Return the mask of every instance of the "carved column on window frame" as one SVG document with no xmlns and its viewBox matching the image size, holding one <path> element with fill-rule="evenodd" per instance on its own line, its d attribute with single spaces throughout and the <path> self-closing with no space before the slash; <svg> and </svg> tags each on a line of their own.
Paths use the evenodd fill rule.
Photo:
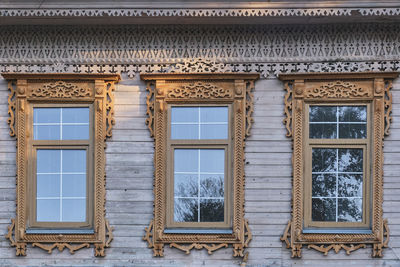
<svg viewBox="0 0 400 267">
<path fill-rule="evenodd" d="M 114 123 L 113 98 L 114 83 L 120 81 L 120 76 L 116 74 L 37 74 L 3 73 L 2 75 L 8 82 L 9 86 L 8 108 L 10 132 L 10 136 L 16 136 L 17 142 L 17 175 L 16 218 L 11 220 L 6 237 L 10 242 L 11 246 L 16 247 L 16 256 L 26 256 L 27 243 L 51 253 L 56 247 L 60 252 L 67 248 L 71 254 L 80 249 L 93 245 L 96 256 L 105 256 L 104 249 L 110 246 L 113 236 L 111 227 L 105 217 L 105 139 L 111 136 Z M 27 138 L 33 134 L 28 131 L 27 119 L 30 103 L 38 102 L 55 103 L 92 103 L 94 108 L 95 142 L 94 151 L 94 217 L 93 227 L 94 233 L 76 234 L 53 234 L 47 233 L 41 234 L 28 232 L 27 217 L 27 181 L 29 173 L 27 173 Z"/>
<path fill-rule="evenodd" d="M 192 249 L 206 249 L 210 255 L 216 250 L 233 245 L 233 257 L 241 257 L 246 262 L 248 255 L 245 251 L 252 237 L 248 222 L 244 217 L 244 153 L 245 137 L 250 135 L 250 130 L 253 123 L 253 97 L 254 81 L 259 78 L 259 74 L 143 74 L 140 79 L 146 81 L 147 99 L 147 117 L 146 122 L 150 132 L 150 136 L 154 138 L 155 151 L 154 162 L 154 218 L 146 228 L 143 240 L 147 241 L 148 247 L 153 249 L 153 256 L 164 256 L 164 245 L 169 244 L 169 246 L 183 251 L 188 255 Z M 218 103 L 232 104 L 233 110 L 233 157 L 233 199 L 232 234 L 191 234 L 185 233 L 177 234 L 164 232 L 166 221 L 166 144 L 167 110 L 169 102 L 174 103 L 189 103 L 193 104 L 210 103 L 220 104 Z"/>
<path fill-rule="evenodd" d="M 391 123 L 392 97 L 390 90 L 392 86 L 392 81 L 399 74 L 386 72 L 378 73 L 371 72 L 367 73 L 338 73 L 324 74 L 320 73 L 292 74 L 283 74 L 278 77 L 283 80 L 286 93 L 284 99 L 285 107 L 284 111 L 286 115 L 284 122 L 287 132 L 286 136 L 293 138 L 293 164 L 292 217 L 285 229 L 281 239 L 292 252 L 292 258 L 300 258 L 302 246 L 306 246 L 327 255 L 329 251 L 333 250 L 337 253 L 343 249 L 348 254 L 358 249 L 372 245 L 372 257 L 383 257 L 382 249 L 388 246 L 389 238 L 388 221 L 383 219 L 383 141 L 384 135 L 389 134 L 389 128 Z M 345 103 L 349 102 L 372 103 L 372 125 L 373 123 L 371 146 L 373 153 L 371 160 L 372 172 L 372 190 L 371 233 L 345 233 L 303 233 L 304 203 L 303 151 L 304 115 L 305 103 Z"/>
</svg>

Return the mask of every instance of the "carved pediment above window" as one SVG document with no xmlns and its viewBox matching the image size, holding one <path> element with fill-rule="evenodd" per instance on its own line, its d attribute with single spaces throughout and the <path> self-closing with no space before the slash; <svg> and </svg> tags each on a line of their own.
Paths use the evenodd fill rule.
<svg viewBox="0 0 400 267">
<path fill-rule="evenodd" d="M 72 83 L 70 83 L 63 81 L 56 81 L 58 82 L 48 83 L 43 85 L 43 86 L 36 88 L 31 91 L 31 97 L 38 97 L 59 98 L 83 97 L 91 97 L 91 88 L 84 88 Z"/>
<path fill-rule="evenodd" d="M 172 90 L 168 92 L 167 96 L 170 98 L 180 98 L 201 99 L 222 98 L 227 98 L 225 97 L 232 98 L 232 93 L 229 89 L 225 89 L 214 84 L 205 82 L 194 82 L 186 85 L 181 86 Z"/>
<path fill-rule="evenodd" d="M 351 82 L 343 81 L 338 80 L 333 82 L 325 83 L 322 84 L 318 87 L 308 89 L 306 93 L 306 97 L 311 98 L 337 98 L 360 97 L 368 97 L 370 93 L 368 89 Z"/>
</svg>

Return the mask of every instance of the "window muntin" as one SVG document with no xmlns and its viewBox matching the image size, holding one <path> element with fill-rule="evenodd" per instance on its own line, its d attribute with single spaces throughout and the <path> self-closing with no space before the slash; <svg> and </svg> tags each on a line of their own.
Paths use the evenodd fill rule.
<svg viewBox="0 0 400 267">
<path fill-rule="evenodd" d="M 179 148 L 174 150 L 174 222 L 224 222 L 224 198 L 225 164 L 225 149 L 183 149 Z"/>
<path fill-rule="evenodd" d="M 354 222 L 362 222 L 363 175 L 363 149 L 359 148 L 312 148 L 312 221 Z"/>
<path fill-rule="evenodd" d="M 33 131 L 32 150 L 32 156 L 34 160 L 31 165 L 33 175 L 31 199 L 32 206 L 30 218 L 30 227 L 60 228 L 79 227 L 91 227 L 93 212 L 91 208 L 93 200 L 90 188 L 92 171 L 92 132 L 91 105 L 79 104 L 60 104 L 56 105 L 36 104 L 32 107 L 33 118 L 31 122 Z"/>
<path fill-rule="evenodd" d="M 230 106 L 202 105 L 170 105 L 169 147 L 172 160 L 170 167 L 170 188 L 171 196 L 168 198 L 170 202 L 169 206 L 171 210 L 167 212 L 169 217 L 168 222 L 168 227 L 192 227 L 199 228 L 212 226 L 226 228 L 230 226 L 229 209 L 229 197 L 228 161 L 230 148 L 229 135 L 229 122 Z"/>
<path fill-rule="evenodd" d="M 86 222 L 86 212 L 87 192 L 86 188 L 87 170 L 87 151 L 74 149 L 38 149 L 36 152 L 37 158 L 36 179 L 36 218 L 38 222 Z"/>
<path fill-rule="evenodd" d="M 228 107 L 178 107 L 171 107 L 171 139 L 227 139 L 228 135 Z"/>
<path fill-rule="evenodd" d="M 314 105 L 309 107 L 309 138 L 318 139 L 316 138 L 325 139 L 359 139 L 366 138 L 367 130 L 367 113 L 366 106 L 316 106 Z"/>
<path fill-rule="evenodd" d="M 367 167 L 369 148 L 368 115 L 369 105 L 350 104 L 342 105 L 328 104 L 320 105 L 309 104 L 307 108 L 308 128 L 306 143 L 308 147 L 306 165 L 306 194 L 305 227 L 367 227 L 369 220 L 369 185 Z"/>
<path fill-rule="evenodd" d="M 89 139 L 89 108 L 85 107 L 63 108 L 54 107 L 48 108 L 34 108 L 34 118 L 33 122 L 34 136 L 34 140 L 76 140 Z"/>
</svg>

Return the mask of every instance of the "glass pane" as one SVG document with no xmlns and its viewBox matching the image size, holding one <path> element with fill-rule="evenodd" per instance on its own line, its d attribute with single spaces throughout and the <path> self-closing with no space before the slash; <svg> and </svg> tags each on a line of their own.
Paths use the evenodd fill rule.
<svg viewBox="0 0 400 267">
<path fill-rule="evenodd" d="M 346 198 L 342 199 L 338 199 L 338 221 L 341 222 L 361 222 L 362 220 L 362 199 L 358 198 L 353 198 L 349 199 Z"/>
<path fill-rule="evenodd" d="M 65 123 L 85 123 L 89 124 L 89 108 L 85 107 L 86 108 L 63 108 L 62 111 L 62 122 Z"/>
<path fill-rule="evenodd" d="M 339 172 L 363 172 L 363 150 L 361 149 L 338 149 L 338 154 L 339 159 L 338 166 Z"/>
<path fill-rule="evenodd" d="M 202 124 L 200 127 L 200 139 L 227 139 L 228 137 L 228 125 L 226 124 Z"/>
<path fill-rule="evenodd" d="M 86 221 L 86 199 L 64 199 L 62 205 L 62 221 L 65 222 L 82 222 Z"/>
<path fill-rule="evenodd" d="M 200 197 L 224 197 L 224 176 L 222 175 L 213 175 L 210 174 L 206 175 L 201 175 L 200 180 Z"/>
<path fill-rule="evenodd" d="M 312 196 L 315 197 L 335 197 L 336 195 L 336 175 L 332 174 L 313 174 L 312 177 Z"/>
<path fill-rule="evenodd" d="M 367 137 L 367 133 L 366 124 L 353 124 L 347 123 L 345 124 L 339 124 L 339 138 L 359 139 L 365 138 Z"/>
<path fill-rule="evenodd" d="M 312 172 L 335 172 L 337 168 L 336 158 L 337 156 L 337 149 L 319 148 L 313 148 L 312 151 Z"/>
<path fill-rule="evenodd" d="M 177 222 L 197 222 L 198 220 L 198 207 L 197 200 L 193 199 L 180 198 L 180 199 L 175 198 L 174 207 L 174 221 Z"/>
<path fill-rule="evenodd" d="M 60 175 L 54 174 L 38 174 L 37 177 L 37 193 L 36 193 L 38 198 L 45 197 L 59 197 L 60 193 L 60 179 L 61 179 Z"/>
<path fill-rule="evenodd" d="M 197 107 L 172 107 L 171 110 L 171 123 L 183 122 L 188 123 L 198 123 L 199 121 L 199 108 Z"/>
<path fill-rule="evenodd" d="M 175 124 L 171 125 L 171 139 L 199 139 L 199 125 L 195 124 Z"/>
<path fill-rule="evenodd" d="M 337 107 L 335 106 L 310 106 L 309 111 L 309 118 L 310 122 L 336 122 L 337 120 Z"/>
<path fill-rule="evenodd" d="M 60 121 L 61 115 L 61 108 L 34 108 L 34 123 L 59 123 Z"/>
<path fill-rule="evenodd" d="M 367 110 L 366 106 L 339 106 L 339 121 L 342 122 L 366 122 L 367 120 Z"/>
<path fill-rule="evenodd" d="M 60 201 L 57 199 L 47 199 L 43 200 L 37 200 L 37 221 L 42 222 L 53 222 L 60 221 Z"/>
<path fill-rule="evenodd" d="M 337 137 L 337 124 L 324 124 L 314 123 L 309 125 L 309 138 L 318 139 L 336 139 Z"/>
<path fill-rule="evenodd" d="M 60 171 L 61 154 L 61 150 L 48 150 L 38 149 L 37 152 L 37 173 L 59 173 Z"/>
<path fill-rule="evenodd" d="M 200 221 L 203 222 L 223 222 L 224 220 L 224 202 L 223 200 L 215 199 L 202 199 L 200 202 Z"/>
<path fill-rule="evenodd" d="M 174 195 L 178 197 L 197 197 L 198 195 L 198 175 L 196 174 L 175 174 L 174 177 Z"/>
<path fill-rule="evenodd" d="M 79 173 L 86 173 L 86 150 L 62 150 L 62 172 L 65 173 L 72 173 L 70 172 Z"/>
<path fill-rule="evenodd" d="M 77 174 L 63 174 L 62 185 L 62 191 L 63 189 L 62 196 L 65 197 L 86 197 L 86 176 L 85 174 L 81 175 Z"/>
<path fill-rule="evenodd" d="M 62 139 L 65 140 L 82 140 L 89 139 L 89 126 L 88 124 L 86 125 L 63 125 L 62 128 Z"/>
<path fill-rule="evenodd" d="M 227 123 L 228 121 L 228 107 L 201 107 L 200 110 L 200 122 L 217 122 L 221 123 L 222 122 Z"/>
<path fill-rule="evenodd" d="M 197 173 L 199 169 L 199 153 L 197 149 L 175 149 L 174 152 L 174 172 L 193 172 Z"/>
<path fill-rule="evenodd" d="M 315 221 L 336 221 L 336 199 L 328 198 L 313 198 L 312 201 L 312 220 Z"/>
<path fill-rule="evenodd" d="M 34 125 L 34 140 L 60 140 L 60 125 Z"/>
<path fill-rule="evenodd" d="M 363 175 L 359 174 L 342 174 L 338 175 L 338 196 L 341 197 L 362 197 L 363 195 L 362 182 L 363 184 Z"/>
<path fill-rule="evenodd" d="M 200 171 L 202 172 L 217 173 L 224 173 L 225 159 L 225 150 L 223 149 L 200 149 Z"/>
</svg>

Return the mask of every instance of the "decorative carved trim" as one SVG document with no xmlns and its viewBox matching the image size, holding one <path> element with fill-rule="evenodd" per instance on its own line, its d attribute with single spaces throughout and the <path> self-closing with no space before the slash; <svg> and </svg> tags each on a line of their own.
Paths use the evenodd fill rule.
<svg viewBox="0 0 400 267">
<path fill-rule="evenodd" d="M 330 82 L 323 84 L 319 87 L 310 89 L 306 93 L 306 97 L 311 98 L 338 98 L 359 97 L 366 97 L 369 95 L 369 91 L 365 90 L 365 88 L 358 86 L 354 83 L 342 81 L 339 80 L 334 82 Z"/>
<path fill-rule="evenodd" d="M 304 74 L 293 74 L 281 75 L 280 79 L 285 81 L 285 111 L 286 117 L 284 121 L 288 137 L 293 136 L 293 175 L 292 218 L 288 223 L 280 240 L 285 242 L 287 248 L 292 250 L 292 257 L 301 257 L 302 246 L 306 245 L 310 248 L 321 252 L 327 255 L 329 251 L 334 250 L 337 254 L 342 248 L 348 254 L 360 248 L 366 248 L 369 243 L 373 247 L 372 257 L 382 257 L 382 249 L 388 245 L 389 233 L 387 221 L 382 218 L 383 211 L 382 207 L 383 199 L 383 140 L 384 134 L 388 134 L 391 121 L 392 96 L 390 91 L 392 87 L 392 80 L 399 74 L 395 73 L 375 73 L 371 73 L 321 74 L 316 73 Z M 374 152 L 370 159 L 371 171 L 370 177 L 372 209 L 371 214 L 371 234 L 337 234 L 303 233 L 304 213 L 304 172 L 303 144 L 304 138 L 304 113 L 303 108 L 305 103 L 332 103 L 332 98 L 339 99 L 344 101 L 351 100 L 355 101 L 359 100 L 371 103 L 372 109 L 372 122 L 371 141 L 370 149 Z"/>
<path fill-rule="evenodd" d="M 220 248 L 227 247 L 232 244 L 234 257 L 242 257 L 244 262 L 249 255 L 245 251 L 252 237 L 247 221 L 244 217 L 244 144 L 245 134 L 249 134 L 252 123 L 253 103 L 252 91 L 254 87 L 254 81 L 259 76 L 254 74 L 160 74 L 155 75 L 149 74 L 140 77 L 147 82 L 147 116 L 146 123 L 149 127 L 150 135 L 155 138 L 154 172 L 155 176 L 154 187 L 154 218 L 146 228 L 143 240 L 147 242 L 149 248 L 153 248 L 153 256 L 163 256 L 165 243 L 188 254 L 193 249 L 206 249 L 209 254 Z M 184 100 L 191 103 L 202 103 L 206 100 L 211 100 L 215 103 L 231 104 L 233 117 L 233 141 L 232 145 L 233 169 L 232 181 L 233 185 L 233 215 L 232 226 L 233 234 L 183 234 L 165 233 L 164 228 L 166 224 L 166 177 L 167 125 L 167 109 L 168 101 L 175 103 Z"/>
<path fill-rule="evenodd" d="M 293 84 L 290 82 L 285 82 L 284 86 L 286 91 L 287 91 L 285 95 L 284 102 L 285 105 L 284 112 L 286 116 L 286 118 L 284 118 L 283 122 L 285 125 L 287 133 L 286 134 L 287 137 L 292 137 L 292 88 Z"/>
<path fill-rule="evenodd" d="M 333 244 L 326 247 L 324 246 L 326 245 L 308 245 L 308 248 L 311 249 L 311 248 L 323 253 L 324 253 L 325 256 L 328 255 L 329 250 L 333 249 L 336 253 L 339 253 L 340 250 L 343 249 L 345 250 L 347 255 L 350 255 L 350 253 L 361 248 L 365 248 L 367 247 L 366 244 L 360 244 L 356 245 L 352 244 L 348 245 L 340 244 Z"/>
<path fill-rule="evenodd" d="M 33 8 L 21 9 L 9 8 L 0 10 L 0 17 L 8 18 L 9 17 L 30 17 L 47 18 L 92 17 L 96 18 L 123 17 L 133 18 L 150 17 L 199 17 L 203 18 L 226 17 L 238 17 L 242 18 L 265 17 L 329 17 L 372 16 L 398 16 L 400 12 L 399 8 L 395 7 L 361 7 L 328 7 L 324 8 L 318 7 L 300 7 L 292 8 L 276 7 L 279 5 L 275 5 L 268 8 L 244 8 L 240 7 L 234 8 L 208 8 L 206 9 L 198 7 L 186 8 L 180 8 L 175 6 L 172 8 L 147 8 L 142 6 L 139 8 L 127 8 L 123 9 L 117 8 L 106 8 L 102 9 L 92 8 L 59 8 L 55 9 L 43 8 Z"/>
<path fill-rule="evenodd" d="M 252 126 L 252 125 L 254 122 L 253 114 L 254 110 L 254 97 L 253 93 L 254 87 L 254 81 L 249 81 L 247 82 L 246 83 L 246 137 L 249 137 Z"/>
<path fill-rule="evenodd" d="M 112 229 L 105 217 L 105 138 L 111 136 L 111 130 L 114 123 L 113 113 L 113 98 L 114 82 L 119 81 L 119 75 L 101 74 L 94 75 L 66 74 L 2 74 L 9 82 L 10 95 L 8 99 L 9 111 L 10 135 L 17 135 L 17 196 L 16 200 L 17 210 L 17 218 L 13 219 L 6 238 L 10 240 L 11 246 L 16 246 L 16 256 L 25 256 L 27 243 L 45 250 L 50 253 L 56 248 L 61 251 L 68 248 L 72 255 L 76 250 L 94 245 L 95 251 L 95 256 L 105 256 L 104 248 L 108 247 L 113 238 Z M 94 196 L 93 224 L 94 234 L 37 234 L 25 233 L 28 226 L 28 214 L 31 207 L 27 201 L 28 183 L 31 174 L 27 173 L 28 163 L 27 156 L 29 136 L 25 133 L 29 127 L 26 123 L 30 123 L 29 116 L 32 101 L 39 100 L 43 102 L 50 103 L 65 103 L 66 99 L 75 103 L 92 103 L 95 116 L 94 123 L 94 157 L 93 184 Z M 86 84 L 85 90 L 79 85 Z M 100 85 L 95 88 L 95 84 Z"/>
<path fill-rule="evenodd" d="M 88 88 L 82 88 L 77 85 L 72 83 L 68 83 L 64 81 L 55 82 L 44 84 L 41 87 L 33 89 L 31 92 L 31 97 L 35 97 L 58 98 L 62 98 L 83 97 L 91 97 L 91 90 Z"/>
<path fill-rule="evenodd" d="M 63 248 L 68 248 L 70 253 L 73 254 L 78 250 L 85 247 L 89 249 L 90 245 L 89 243 L 84 243 L 77 245 L 73 245 L 66 243 L 55 243 L 50 245 L 46 245 L 41 243 L 32 243 L 32 247 L 38 247 L 42 249 L 47 251 L 50 255 L 55 247 L 56 248 L 61 252 L 65 249 Z"/>
<path fill-rule="evenodd" d="M 224 98 L 231 98 L 232 94 L 230 90 L 219 87 L 214 84 L 206 82 L 198 81 L 196 82 L 190 83 L 177 88 L 175 88 L 168 92 L 167 97 L 170 98 L 201 99 Z"/>
<path fill-rule="evenodd" d="M 106 119 L 106 135 L 105 137 L 111 138 L 112 136 L 112 131 L 114 124 L 115 126 L 114 111 L 114 96 L 115 86 L 114 82 L 109 82 L 105 85 L 106 89 L 106 102 L 105 100 L 106 106 L 106 115 L 105 113 Z"/>
<path fill-rule="evenodd" d="M 393 119 L 391 114 L 392 112 L 392 95 L 391 91 L 392 87 L 392 81 L 390 80 L 391 81 L 387 81 L 385 85 L 385 95 L 384 99 L 385 111 L 385 128 L 384 133 L 387 137 L 390 133 L 390 127 Z"/>
<path fill-rule="evenodd" d="M 14 82 L 10 81 L 9 83 L 8 81 L 8 89 L 10 92 L 9 91 L 8 102 L 8 112 L 9 118 L 7 119 L 7 123 L 8 123 L 10 128 L 10 132 L 9 133 L 11 137 L 14 137 L 16 135 L 15 128 L 15 120 L 16 100 L 16 91 L 15 86 L 16 86 Z"/>
<path fill-rule="evenodd" d="M 148 83 L 147 81 L 146 91 L 148 91 L 148 93 L 146 99 L 147 108 L 146 113 L 147 117 L 145 122 L 150 132 L 150 136 L 154 138 L 154 93 L 155 83 L 154 83 L 150 81 Z"/>
</svg>

